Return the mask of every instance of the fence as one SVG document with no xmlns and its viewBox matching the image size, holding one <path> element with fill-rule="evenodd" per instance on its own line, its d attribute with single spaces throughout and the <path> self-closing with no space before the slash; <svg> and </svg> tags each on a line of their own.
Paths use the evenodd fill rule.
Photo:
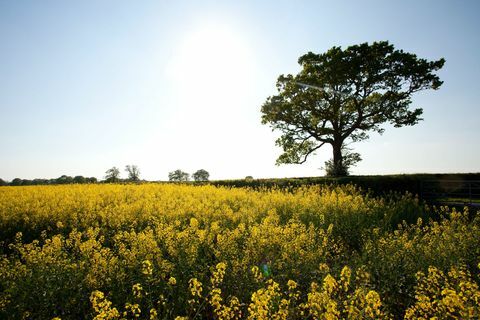
<svg viewBox="0 0 480 320">
<path fill-rule="evenodd" d="M 421 181 L 421 198 L 427 201 L 445 204 L 467 205 L 480 206 L 480 180 L 443 180 L 429 180 Z"/>
</svg>

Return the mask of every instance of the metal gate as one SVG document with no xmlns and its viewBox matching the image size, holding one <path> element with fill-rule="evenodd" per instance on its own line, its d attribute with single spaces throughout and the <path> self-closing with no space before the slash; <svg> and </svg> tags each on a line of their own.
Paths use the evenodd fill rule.
<svg viewBox="0 0 480 320">
<path fill-rule="evenodd" d="M 425 201 L 456 205 L 467 205 L 480 206 L 480 180 L 443 180 L 426 180 L 421 182 L 421 196 Z"/>
</svg>

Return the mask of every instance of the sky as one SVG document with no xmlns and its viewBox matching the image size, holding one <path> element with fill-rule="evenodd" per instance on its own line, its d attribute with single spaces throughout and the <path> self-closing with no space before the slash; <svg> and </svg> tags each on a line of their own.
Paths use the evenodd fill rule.
<svg viewBox="0 0 480 320">
<path fill-rule="evenodd" d="M 250 175 L 256 178 L 316 176 L 324 175 L 324 162 L 332 157 L 331 147 L 324 146 L 304 164 L 275 166 L 275 160 L 281 153 L 274 140 L 280 135 L 261 123 L 261 107 L 267 97 L 276 93 L 275 83 L 278 75 L 299 72 L 298 57 L 310 51 L 321 54 L 334 46 L 347 47 L 358 43 L 388 40 L 396 47 L 430 60 L 446 59 L 445 67 L 437 73 L 444 82 L 440 90 L 423 91 L 413 96 L 412 108 L 424 108 L 423 120 L 417 126 L 398 128 L 386 125 L 384 135 L 372 134 L 370 139 L 350 146 L 364 158 L 350 173 L 357 175 L 419 173 L 480 172 L 480 87 L 477 79 L 480 72 L 480 1 L 285 1 L 60 1 L 28 1 L 0 0 L 0 179 L 11 180 L 17 177 L 27 179 L 82 175 L 102 179 L 107 169 L 117 165 L 122 171 L 128 163 L 140 167 L 142 179 L 167 180 L 169 172 L 179 169 L 191 173 L 202 168 L 210 172 L 210 179 L 237 179 Z"/>
</svg>

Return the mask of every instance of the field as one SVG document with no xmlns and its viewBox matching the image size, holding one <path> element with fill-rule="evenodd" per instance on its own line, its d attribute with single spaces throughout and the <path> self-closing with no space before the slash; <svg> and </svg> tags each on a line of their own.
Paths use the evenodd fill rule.
<svg viewBox="0 0 480 320">
<path fill-rule="evenodd" d="M 480 213 L 429 207 L 410 194 L 392 194 L 379 198 L 351 186 L 305 186 L 292 189 L 260 188 L 252 189 L 172 184 L 112 185 L 86 185 L 0 187 L 0 318 L 5 319 L 365 319 L 430 319 L 478 319 L 480 315 L 479 269 L 480 265 Z"/>
</svg>

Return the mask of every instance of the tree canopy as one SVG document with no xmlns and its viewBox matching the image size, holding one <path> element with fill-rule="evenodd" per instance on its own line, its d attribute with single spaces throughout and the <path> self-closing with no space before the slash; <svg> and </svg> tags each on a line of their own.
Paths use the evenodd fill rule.
<svg viewBox="0 0 480 320">
<path fill-rule="evenodd" d="M 129 181 L 133 181 L 135 182 L 140 180 L 140 171 L 137 165 L 126 165 L 125 170 L 127 172 L 128 178 Z"/>
<path fill-rule="evenodd" d="M 184 181 L 188 181 L 189 179 L 189 174 L 179 169 L 169 173 L 168 176 L 169 177 L 169 181 L 179 182 Z"/>
<path fill-rule="evenodd" d="M 115 166 L 109 169 L 105 172 L 106 176 L 105 177 L 105 181 L 110 182 L 115 182 L 119 181 L 120 174 L 120 170 L 116 167 Z"/>
<path fill-rule="evenodd" d="M 209 179 L 209 172 L 203 169 L 199 169 L 192 175 L 194 180 L 197 181 L 208 181 Z"/>
<path fill-rule="evenodd" d="M 349 157 L 348 165 L 352 165 L 352 159 L 357 161 L 361 158 L 355 153 L 349 156 L 342 151 L 348 143 L 361 141 L 369 138 L 369 132 L 383 133 L 384 129 L 381 124 L 390 123 L 397 127 L 416 125 L 420 121 L 423 110 L 419 108 L 410 109 L 412 93 L 428 89 L 438 89 L 443 83 L 434 72 L 442 68 L 446 60 L 428 61 L 413 54 L 396 49 L 386 41 L 365 43 L 344 48 L 334 47 L 322 54 L 308 53 L 300 57 L 298 61 L 302 70 L 296 75 L 280 75 L 277 81 L 278 94 L 267 98 L 261 109 L 262 115 L 262 123 L 270 125 L 272 129 L 283 133 L 276 141 L 277 145 L 283 148 L 283 152 L 277 160 L 277 164 L 304 163 L 309 156 L 326 144 L 332 145 L 333 157 L 331 164 L 331 175 L 338 176 L 347 174 L 347 168 L 344 162 L 345 156 Z"/>
</svg>

